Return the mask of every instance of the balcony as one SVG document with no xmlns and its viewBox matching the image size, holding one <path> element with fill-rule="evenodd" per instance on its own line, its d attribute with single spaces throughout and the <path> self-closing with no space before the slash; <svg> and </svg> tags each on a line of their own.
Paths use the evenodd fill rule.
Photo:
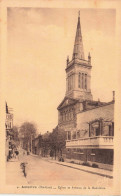
<svg viewBox="0 0 121 196">
<path fill-rule="evenodd" d="M 113 141 L 113 136 L 96 136 L 94 137 L 84 138 L 69 140 L 66 141 L 66 148 L 92 148 L 90 149 L 94 148 L 107 149 L 113 149 L 114 142 Z"/>
</svg>

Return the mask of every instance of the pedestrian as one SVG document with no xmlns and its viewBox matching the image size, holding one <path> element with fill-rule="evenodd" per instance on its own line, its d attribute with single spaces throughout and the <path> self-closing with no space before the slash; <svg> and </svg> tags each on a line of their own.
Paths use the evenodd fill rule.
<svg viewBox="0 0 121 196">
<path fill-rule="evenodd" d="M 16 148 L 15 153 L 17 158 L 19 154 L 19 152 Z"/>
</svg>

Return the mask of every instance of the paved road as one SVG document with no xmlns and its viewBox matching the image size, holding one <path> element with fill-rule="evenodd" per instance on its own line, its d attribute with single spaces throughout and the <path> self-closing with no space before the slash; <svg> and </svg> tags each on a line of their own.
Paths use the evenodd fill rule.
<svg viewBox="0 0 121 196">
<path fill-rule="evenodd" d="M 68 185 L 73 186 L 88 186 L 88 185 L 97 187 L 102 186 L 102 187 L 111 186 L 113 185 L 113 179 L 111 179 L 93 174 L 81 171 L 71 168 L 56 164 L 57 163 L 51 163 L 40 158 L 31 156 L 24 156 L 24 160 L 22 159 L 24 161 L 28 162 L 27 171 L 27 180 L 30 185 L 33 184 L 37 184 L 39 185 L 43 183 L 44 184 L 49 182 L 50 185 L 55 185 L 57 181 L 57 184 L 65 185 L 68 181 Z"/>
</svg>

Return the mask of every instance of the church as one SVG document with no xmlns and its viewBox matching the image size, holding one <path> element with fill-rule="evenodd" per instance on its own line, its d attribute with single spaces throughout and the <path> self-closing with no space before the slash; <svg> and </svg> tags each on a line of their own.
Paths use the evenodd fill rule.
<svg viewBox="0 0 121 196">
<path fill-rule="evenodd" d="M 66 131 L 67 138 L 66 139 L 66 158 L 72 160 L 76 161 L 79 163 L 84 162 L 89 163 L 92 167 L 92 163 L 96 165 L 100 168 L 111 169 L 112 171 L 113 165 L 114 144 L 113 138 L 114 140 L 114 108 L 115 96 L 113 90 L 113 99 L 109 102 L 94 101 L 93 96 L 91 92 L 91 71 L 92 67 L 91 60 L 91 56 L 89 52 L 87 61 L 84 55 L 82 35 L 81 30 L 80 19 L 80 15 L 79 13 L 73 52 L 72 59 L 67 58 L 66 69 L 65 68 L 66 74 L 66 90 L 65 97 L 57 108 L 58 112 L 58 126 Z"/>
</svg>

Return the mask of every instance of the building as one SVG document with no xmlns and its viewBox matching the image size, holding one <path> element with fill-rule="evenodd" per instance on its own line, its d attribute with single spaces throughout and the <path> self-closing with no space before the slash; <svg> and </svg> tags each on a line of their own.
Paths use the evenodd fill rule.
<svg viewBox="0 0 121 196">
<path fill-rule="evenodd" d="M 46 157 L 50 155 L 50 143 L 49 139 L 50 135 L 50 131 L 49 133 L 48 131 L 42 135 L 40 134 L 36 137 L 33 139 L 32 140 L 32 153 L 38 155 L 42 155 L 40 156 Z"/>
<path fill-rule="evenodd" d="M 85 59 L 83 45 L 80 21 L 80 14 L 78 20 L 75 40 L 73 52 L 72 59 L 67 58 L 67 65 L 65 70 L 66 72 L 66 92 L 65 96 L 63 100 L 58 107 L 58 126 L 66 131 L 67 135 L 66 142 L 66 157 L 69 159 L 74 159 L 79 161 L 90 162 L 90 164 L 97 163 L 99 167 L 105 168 L 107 164 L 110 167 L 113 163 L 113 148 L 114 126 L 114 93 L 113 96 L 113 100 L 109 103 L 98 101 L 94 101 L 91 91 L 91 71 L 92 67 L 91 62 L 91 57 L 90 52 L 87 60 Z"/>
<path fill-rule="evenodd" d="M 41 155 L 41 151 L 42 141 L 42 136 L 40 133 L 37 137 L 32 140 L 32 153 L 36 154 L 37 155 Z"/>
<path fill-rule="evenodd" d="M 10 150 L 12 150 L 13 142 L 13 136 L 14 138 L 13 131 L 13 115 L 10 111 L 6 102 L 6 117 L 5 122 L 6 136 L 6 158 L 8 161 L 8 158 Z"/>
</svg>

